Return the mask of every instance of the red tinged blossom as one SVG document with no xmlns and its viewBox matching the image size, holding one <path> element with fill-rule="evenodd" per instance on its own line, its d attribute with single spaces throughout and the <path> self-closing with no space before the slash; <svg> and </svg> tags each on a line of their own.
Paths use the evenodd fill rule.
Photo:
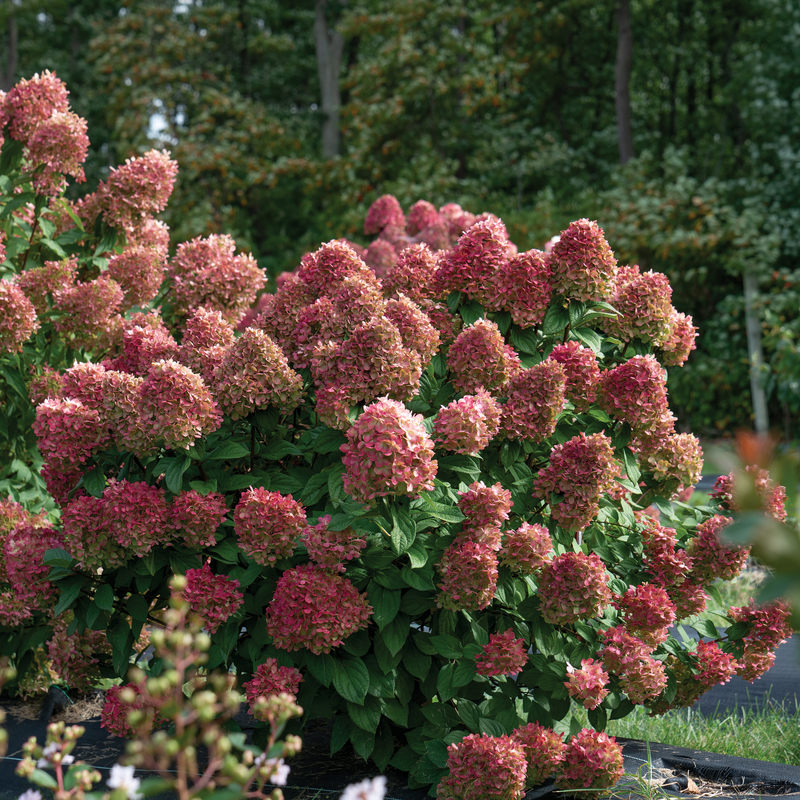
<svg viewBox="0 0 800 800">
<path fill-rule="evenodd" d="M 559 241 L 555 244 L 550 255 L 549 262 L 552 273 L 552 284 L 555 293 L 583 302 L 607 298 L 611 288 L 611 281 L 616 271 L 617 262 L 605 238 L 603 231 L 597 223 L 584 218 L 571 223 L 567 229 L 561 233 Z"/>
<path fill-rule="evenodd" d="M 285 571 L 279 580 L 266 613 L 268 634 L 273 637 L 274 647 L 290 651 L 307 649 L 316 654 L 327 653 L 342 644 L 347 637 L 359 630 L 366 627 L 373 612 L 366 593 L 360 594 L 348 579 L 331 573 L 314 564 L 305 564 Z"/>
</svg>

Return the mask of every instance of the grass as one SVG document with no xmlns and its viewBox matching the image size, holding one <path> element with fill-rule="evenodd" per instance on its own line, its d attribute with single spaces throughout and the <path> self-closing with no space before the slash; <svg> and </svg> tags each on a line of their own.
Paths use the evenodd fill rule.
<svg viewBox="0 0 800 800">
<path fill-rule="evenodd" d="M 625 719 L 613 721 L 609 724 L 608 733 L 617 736 L 778 763 L 800 766 L 800 709 L 789 710 L 785 707 L 767 704 L 764 708 L 753 710 L 745 708 L 739 713 L 726 716 L 704 716 L 689 709 L 676 710 L 659 717 L 649 717 L 645 709 L 640 707 Z"/>
</svg>

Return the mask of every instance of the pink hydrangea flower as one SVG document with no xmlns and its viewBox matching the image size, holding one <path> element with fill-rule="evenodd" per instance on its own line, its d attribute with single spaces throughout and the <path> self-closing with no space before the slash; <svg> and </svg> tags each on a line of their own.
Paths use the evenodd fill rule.
<svg viewBox="0 0 800 800">
<path fill-rule="evenodd" d="M 682 488 L 694 486 L 702 476 L 703 454 L 699 441 L 694 435 L 686 433 L 668 435 L 663 446 L 654 451 L 643 453 L 642 465 L 644 469 L 652 471 L 655 479 L 659 482 L 675 488 L 677 494 Z"/>
<path fill-rule="evenodd" d="M 309 303 L 320 297 L 328 295 L 332 287 L 337 287 L 345 278 L 360 276 L 366 280 L 377 281 L 375 274 L 349 245 L 339 240 L 331 240 L 320 247 L 317 251 L 304 255 L 296 274 L 311 293 Z"/>
<path fill-rule="evenodd" d="M 407 235 L 414 236 L 430 226 L 442 222 L 442 218 L 434 205 L 425 200 L 419 200 L 410 207 L 407 217 L 406 226 Z"/>
<path fill-rule="evenodd" d="M 383 280 L 384 293 L 388 297 L 402 293 L 415 302 L 420 302 L 433 296 L 431 286 L 437 262 L 434 254 L 426 244 L 415 244 L 405 249 L 400 253 L 396 262 Z"/>
<path fill-rule="evenodd" d="M 610 678 L 602 668 L 601 664 L 590 658 L 581 660 L 581 669 L 576 669 L 568 665 L 568 679 L 565 684 L 571 697 L 581 702 L 585 708 L 592 710 L 598 707 L 608 694 L 606 687 Z"/>
<path fill-rule="evenodd" d="M 113 255 L 109 258 L 108 275 L 120 285 L 124 293 L 123 308 L 147 305 L 156 295 L 163 280 L 165 268 L 164 258 L 160 252 L 153 248 L 139 245 L 126 248 L 122 253 Z"/>
<path fill-rule="evenodd" d="M 497 483 L 492 486 L 486 486 L 481 480 L 470 485 L 467 491 L 459 491 L 458 507 L 466 518 L 463 524 L 464 528 L 476 528 L 495 527 L 499 529 L 503 522 L 507 520 L 512 505 L 511 492 L 503 488 L 501 484 Z"/>
<path fill-rule="evenodd" d="M 392 195 L 387 194 L 381 196 L 370 205 L 364 224 L 364 232 L 367 236 L 378 234 L 388 225 L 392 225 L 404 228 L 406 223 L 402 208 L 396 198 Z"/>
<path fill-rule="evenodd" d="M 597 385 L 601 375 L 594 352 L 574 340 L 557 345 L 552 351 L 549 358 L 559 363 L 563 366 L 566 377 L 565 396 L 574 406 L 577 411 L 583 411 L 589 408 L 596 400 Z"/>
<path fill-rule="evenodd" d="M 143 247 L 155 250 L 162 260 L 166 260 L 170 243 L 169 226 L 164 222 L 151 217 L 145 217 L 133 228 L 126 231 L 127 240 L 131 247 Z"/>
<path fill-rule="evenodd" d="M 216 430 L 221 425 L 222 417 L 211 394 L 200 377 L 184 366 L 172 360 L 163 360 L 152 363 L 141 386 L 137 407 L 139 423 L 145 431 L 156 438 L 164 441 L 164 446 L 168 448 L 178 447 L 187 448 L 193 446 L 196 440 Z"/>
<path fill-rule="evenodd" d="M 39 327 L 35 307 L 17 284 L 4 279 L 0 283 L 0 352 L 21 353 L 24 344 Z"/>
<path fill-rule="evenodd" d="M 601 432 L 587 436 L 582 433 L 564 443 L 553 447 L 550 454 L 550 463 L 538 473 L 534 480 L 533 496 L 549 502 L 553 493 L 564 496 L 560 502 L 551 505 L 551 516 L 564 528 L 574 531 L 582 530 L 595 518 L 599 510 L 599 501 L 602 494 L 615 486 L 615 478 L 619 473 L 610 439 Z"/>
<path fill-rule="evenodd" d="M 663 691 L 667 683 L 667 676 L 663 663 L 652 658 L 651 654 L 655 645 L 633 635 L 624 626 L 618 626 L 600 634 L 605 642 L 599 653 L 601 659 L 608 670 L 619 678 L 622 689 L 633 703 L 642 704 L 655 698 Z"/>
<path fill-rule="evenodd" d="M 460 315 L 451 313 L 449 309 L 444 303 L 440 303 L 432 300 L 419 300 L 420 306 L 425 312 L 433 325 L 439 333 L 442 347 L 447 347 L 453 343 L 463 328 L 463 322 Z"/>
<path fill-rule="evenodd" d="M 603 326 L 608 332 L 626 343 L 636 338 L 660 347 L 666 343 L 673 330 L 672 316 L 674 310 L 671 304 L 672 289 L 666 275 L 649 271 L 640 275 L 638 266 L 624 270 L 619 270 L 610 301 L 621 315 L 604 319 Z"/>
<path fill-rule="evenodd" d="M 555 430 L 557 419 L 565 404 L 566 371 L 558 362 L 549 358 L 520 372 L 510 380 L 505 391 L 507 398 L 502 410 L 500 437 L 514 440 L 529 439 L 535 442 L 540 442 L 552 436 Z"/>
<path fill-rule="evenodd" d="M 103 448 L 109 441 L 108 432 L 101 427 L 99 411 L 85 405 L 77 400 L 48 398 L 37 409 L 33 429 L 38 441 L 39 449 L 50 464 L 59 469 L 66 470 L 82 465 L 93 453 Z"/>
<path fill-rule="evenodd" d="M 675 608 L 665 590 L 658 586 L 648 583 L 643 584 L 629 588 L 624 596 L 614 602 L 615 607 L 623 612 L 626 627 L 638 631 L 654 631 L 672 625 L 675 621 Z"/>
<path fill-rule="evenodd" d="M 89 145 L 86 120 L 69 111 L 57 111 L 38 125 L 27 141 L 24 153 L 26 168 L 33 173 L 33 185 L 36 193 L 50 197 L 57 197 L 66 187 L 65 175 L 70 175 L 78 182 L 86 181 L 82 165 L 85 161 Z"/>
<path fill-rule="evenodd" d="M 670 332 L 662 347 L 663 356 L 662 361 L 665 366 L 682 366 L 688 358 L 692 350 L 696 349 L 696 339 L 699 331 L 693 324 L 692 317 L 673 310 L 670 320 L 671 328 Z"/>
<path fill-rule="evenodd" d="M 602 374 L 599 386 L 598 399 L 602 408 L 614 417 L 628 422 L 633 429 L 646 428 L 660 421 L 664 411 L 667 407 L 666 382 L 663 369 L 654 356 L 635 356 L 628 361 Z"/>
<path fill-rule="evenodd" d="M 235 255 L 236 243 L 230 235 L 213 234 L 205 239 L 199 237 L 179 245 L 175 255 L 169 262 L 168 273 L 173 280 L 173 290 L 176 308 L 184 316 L 189 316 L 194 309 L 200 306 L 218 311 L 230 321 L 235 322 L 254 302 L 259 291 L 264 288 L 266 277 L 251 254 Z"/>
<path fill-rule="evenodd" d="M 111 647 L 104 631 L 95 631 L 88 628 L 81 634 L 75 632 L 68 636 L 68 622 L 63 616 L 54 620 L 52 637 L 46 642 L 48 656 L 51 663 L 51 668 L 66 685 L 78 692 L 84 692 L 93 688 L 102 677 L 99 667 L 99 660 L 97 656 L 101 654 L 111 658 Z"/>
<path fill-rule="evenodd" d="M 641 532 L 643 543 L 643 555 L 644 567 L 653 577 L 652 582 L 660 586 L 665 587 L 681 584 L 689 574 L 693 562 L 683 550 L 676 550 L 677 539 L 673 529 L 665 528 L 650 519 Z"/>
<path fill-rule="evenodd" d="M 418 353 L 404 346 L 398 327 L 386 319 L 377 316 L 353 330 L 348 339 L 340 344 L 332 342 L 320 343 L 314 348 L 311 370 L 316 387 L 317 410 L 320 420 L 331 426 L 344 430 L 350 427 L 349 410 L 358 401 L 369 403 L 383 396 L 394 401 L 411 399 L 417 391 L 423 364 Z"/>
<path fill-rule="evenodd" d="M 273 406 L 282 414 L 288 414 L 296 408 L 300 401 L 303 391 L 303 378 L 289 367 L 287 360 L 278 346 L 261 330 L 250 327 L 225 352 L 214 374 L 213 390 L 222 411 L 233 419 L 239 419 L 256 410 Z"/>
<path fill-rule="evenodd" d="M 469 734 L 459 743 L 448 745 L 448 774 L 438 783 L 437 800 L 504 800 L 521 797 L 524 792 L 527 764 L 523 747 L 514 739 L 507 736 L 493 737 L 486 734 Z"/>
<path fill-rule="evenodd" d="M 255 674 L 251 680 L 243 684 L 249 706 L 248 714 L 254 714 L 254 707 L 259 698 L 275 696 L 284 693 L 296 698 L 300 683 L 304 680 L 302 673 L 294 667 L 279 666 L 276 658 L 268 658 L 258 666 Z"/>
<path fill-rule="evenodd" d="M 448 225 L 449 234 L 451 238 L 456 239 L 473 224 L 477 219 L 476 215 L 468 211 L 465 211 L 458 203 L 448 203 L 439 208 L 439 214 Z"/>
<path fill-rule="evenodd" d="M 347 578 L 331 573 L 315 564 L 306 564 L 285 571 L 279 580 L 266 614 L 268 634 L 273 637 L 273 644 L 280 649 L 291 650 L 307 649 L 316 654 L 327 653 L 342 644 L 347 637 L 366 626 L 373 611 L 368 602 L 366 593 L 360 594 Z"/>
<path fill-rule="evenodd" d="M 609 737 L 606 733 L 584 728 L 566 744 L 563 762 L 559 766 L 555 784 L 559 789 L 586 789 L 601 790 L 613 787 L 624 773 L 622 750 L 614 737 Z"/>
<path fill-rule="evenodd" d="M 497 400 L 481 389 L 474 394 L 467 395 L 440 409 L 434 424 L 437 444 L 444 449 L 467 455 L 474 455 L 484 449 L 498 432 L 500 425 L 501 407 Z"/>
<path fill-rule="evenodd" d="M 386 318 L 392 322 L 398 329 L 404 346 L 418 353 L 423 367 L 427 365 L 439 349 L 440 345 L 440 334 L 431 322 L 427 315 L 419 306 L 401 293 L 396 299 L 391 299 L 386 303 L 385 312 Z"/>
<path fill-rule="evenodd" d="M 566 625 L 581 619 L 591 618 L 599 614 L 611 601 L 611 593 L 608 587 L 604 564 L 596 554 L 587 555 L 582 553 L 567 552 L 554 558 L 543 566 L 538 581 L 542 618 L 547 622 L 554 625 Z"/>
<path fill-rule="evenodd" d="M 524 574 L 535 574 L 544 566 L 553 547 L 549 531 L 542 525 L 523 522 L 517 530 L 509 531 L 506 535 L 504 546 L 500 553 L 500 563 L 516 573 Z"/>
<path fill-rule="evenodd" d="M 78 282 L 73 286 L 57 291 L 55 296 L 54 309 L 60 313 L 54 324 L 57 331 L 70 338 L 73 346 L 91 349 L 109 324 L 112 316 L 121 308 L 123 297 L 123 289 L 107 275 L 101 275 L 98 279 L 84 283 Z"/>
<path fill-rule="evenodd" d="M 341 446 L 342 460 L 346 470 L 343 477 L 345 490 L 359 502 L 369 502 L 380 496 L 401 495 L 418 496 L 420 492 L 432 489 L 438 463 L 433 459 L 433 444 L 425 429 L 421 415 L 414 415 L 399 402 L 384 397 L 366 407 L 361 415 L 347 432 L 347 442 Z"/>
<path fill-rule="evenodd" d="M 550 266 L 545 254 L 537 250 L 531 250 L 512 257 L 495 273 L 492 279 L 492 291 L 486 293 L 487 309 L 494 311 L 509 311 L 513 321 L 523 329 L 542 324 L 552 294 Z"/>
<path fill-rule="evenodd" d="M 397 251 L 393 245 L 388 241 L 379 238 L 373 241 L 365 250 L 363 256 L 364 263 L 372 269 L 379 278 L 386 276 L 397 261 L 398 255 Z"/>
<path fill-rule="evenodd" d="M 77 255 L 60 261 L 45 261 L 43 266 L 29 269 L 17 275 L 15 281 L 36 308 L 37 312 L 41 313 L 49 309 L 48 296 L 51 298 L 55 297 L 58 291 L 71 287 L 75 282 L 77 271 Z"/>
<path fill-rule="evenodd" d="M 151 217 L 165 209 L 172 192 L 178 169 L 177 161 L 172 160 L 166 150 L 159 151 L 152 149 L 140 157 L 128 158 L 124 164 L 117 168 L 112 167 L 108 180 L 97 192 L 102 195 L 105 219 L 110 225 L 120 228 L 137 228 L 145 218 Z"/>
<path fill-rule="evenodd" d="M 56 399 L 62 397 L 62 376 L 57 370 L 45 364 L 41 366 L 42 373 L 38 374 L 34 373 L 35 367 L 31 367 L 32 376 L 27 385 L 27 392 L 33 406 L 37 406 L 43 402 L 46 398 L 52 398 Z"/>
<path fill-rule="evenodd" d="M 41 474 L 49 493 L 58 505 L 65 506 L 69 501 L 71 492 L 75 498 L 84 495 L 85 491 L 81 488 L 73 492 L 84 474 L 81 467 L 64 469 L 45 462 L 42 467 Z"/>
<path fill-rule="evenodd" d="M 341 531 L 332 531 L 327 528 L 331 518 L 330 514 L 320 517 L 317 525 L 306 528 L 301 541 L 305 545 L 310 559 L 320 566 L 333 569 L 340 572 L 345 572 L 344 562 L 358 557 L 361 551 L 366 545 L 366 539 L 359 537 L 353 529 L 348 527 Z"/>
<path fill-rule="evenodd" d="M 548 779 L 563 761 L 565 745 L 563 741 L 563 734 L 559 734 L 551 729 L 534 722 L 513 731 L 510 737 L 522 745 L 527 763 L 526 785 L 529 787 L 538 785 Z"/>
<path fill-rule="evenodd" d="M 208 310 L 202 307 L 195 310 L 187 320 L 179 351 L 178 360 L 186 366 L 202 376 L 207 385 L 213 385 L 215 371 L 221 364 L 227 351 L 235 341 L 234 328 L 219 311 Z"/>
<path fill-rule="evenodd" d="M 68 111 L 68 91 L 65 84 L 55 74 L 46 69 L 42 74 L 36 73 L 32 78 L 20 80 L 5 96 L 4 110 L 9 119 L 9 128 L 11 137 L 25 143 L 39 126 L 55 113 Z"/>
<path fill-rule="evenodd" d="M 19 600 L 24 600 L 28 610 L 27 616 L 31 616 L 34 611 L 42 609 L 57 596 L 57 592 L 47 579 L 50 567 L 42 560 L 47 549 L 63 548 L 64 544 L 62 536 L 54 528 L 44 527 L 35 518 L 19 522 L 7 535 L 2 548 L 5 572 L 13 592 Z"/>
<path fill-rule="evenodd" d="M 496 290 L 493 283 L 497 272 L 507 265 L 509 242 L 505 226 L 499 219 L 495 218 L 475 223 L 461 237 L 455 246 L 444 254 L 435 273 L 432 287 L 436 297 L 446 297 L 451 291 L 459 291 L 464 293 L 471 299 L 490 304 L 496 302 Z"/>
<path fill-rule="evenodd" d="M 474 394 L 482 388 L 491 393 L 501 393 L 506 387 L 511 379 L 518 374 L 521 368 L 519 357 L 510 345 L 506 344 L 496 324 L 491 320 L 481 319 L 460 332 L 450 347 L 448 357 L 449 367 L 452 373 L 452 384 L 459 391 L 465 394 Z"/>
<path fill-rule="evenodd" d="M 774 663 L 776 656 L 775 652 L 762 652 L 759 650 L 752 650 L 745 643 L 745 649 L 743 655 L 737 661 L 737 667 L 736 674 L 744 680 L 752 683 L 768 671 Z"/>
<path fill-rule="evenodd" d="M 437 605 L 448 610 L 482 610 L 490 605 L 495 593 L 498 574 L 495 549 L 487 542 L 467 541 L 455 541 L 444 551 L 441 561 L 437 564 L 436 568 L 442 580 L 438 585 Z"/>
<path fill-rule="evenodd" d="M 678 585 L 669 587 L 668 592 L 670 598 L 676 609 L 676 619 L 679 621 L 702 612 L 706 607 L 708 596 L 703 587 L 692 581 L 686 580 Z"/>
<path fill-rule="evenodd" d="M 775 484 L 771 479 L 767 470 L 755 465 L 748 465 L 744 470 L 750 475 L 757 494 L 761 501 L 764 511 L 778 521 L 785 521 L 787 514 L 785 507 L 786 497 L 786 492 L 783 486 Z M 728 475 L 719 477 L 715 483 L 711 493 L 712 497 L 719 502 L 721 508 L 736 512 L 741 510 L 736 498 L 736 477 L 734 472 Z"/>
<path fill-rule="evenodd" d="M 484 645 L 480 654 L 476 656 L 476 670 L 478 674 L 490 676 L 495 675 L 512 675 L 518 673 L 524 668 L 528 661 L 527 646 L 524 640 L 515 638 L 513 631 L 509 629 L 503 633 L 490 635 L 488 644 Z"/>
<path fill-rule="evenodd" d="M 686 552 L 693 560 L 691 579 L 706 586 L 718 578 L 728 582 L 736 577 L 744 567 L 750 552 L 750 547 L 734 547 L 724 544 L 720 538 L 720 532 L 733 521 L 729 518 L 717 514 L 697 527 L 697 535 L 689 539 L 686 546 Z"/>
<path fill-rule="evenodd" d="M 254 561 L 265 566 L 273 564 L 276 560 L 289 557 L 294 551 L 298 537 L 303 533 L 307 526 L 305 511 L 302 505 L 290 495 L 283 495 L 279 492 L 257 487 L 244 492 L 234 510 L 235 531 L 241 547 Z"/>
<path fill-rule="evenodd" d="M 228 511 L 224 495 L 214 491 L 204 495 L 194 490 L 181 492 L 174 498 L 170 507 L 170 515 L 172 523 L 180 531 L 186 545 L 192 549 L 214 546 L 216 542 L 215 533 L 226 517 Z"/>
<path fill-rule="evenodd" d="M 141 684 L 129 683 L 123 686 L 115 685 L 106 690 L 104 706 L 101 712 L 101 726 L 116 736 L 132 739 L 145 735 L 162 721 L 158 712 L 158 706 L 155 701 Z M 128 717 L 132 711 L 144 711 L 148 712 L 141 724 L 135 727 L 130 724 Z M 132 700 L 127 699 L 126 695 L 132 695 Z"/>
<path fill-rule="evenodd" d="M 292 274 L 287 277 L 279 287 L 274 295 L 261 295 L 272 299 L 257 318 L 253 326 L 262 330 L 276 342 L 287 356 L 291 355 L 295 345 L 294 333 L 299 315 L 304 308 L 315 300 L 313 289 L 296 274 Z M 357 258 L 354 252 L 352 257 Z"/>
<path fill-rule="evenodd" d="M 198 569 L 190 569 L 186 571 L 186 586 L 183 594 L 193 613 L 202 618 L 209 633 L 214 634 L 222 624 L 235 614 L 244 601 L 244 596 L 238 589 L 240 585 L 239 581 L 222 574 L 212 574 L 209 562 Z"/>
<path fill-rule="evenodd" d="M 764 605 L 758 606 L 751 602 L 749 606 L 733 607 L 729 610 L 729 615 L 734 622 L 745 622 L 749 624 L 750 628 L 745 640 L 749 647 L 758 647 L 764 650 L 773 650 L 792 636 L 793 629 L 790 621 L 791 613 L 791 607 L 781 599 Z"/>
<path fill-rule="evenodd" d="M 103 495 L 102 515 L 107 529 L 121 547 L 138 557 L 144 556 L 155 546 L 166 544 L 171 537 L 173 527 L 165 497 L 164 489 L 141 482 L 116 481 L 111 480 Z"/>
<path fill-rule="evenodd" d="M 710 689 L 717 685 L 727 683 L 735 673 L 738 666 L 735 657 L 720 650 L 719 645 L 715 642 L 699 641 L 696 652 L 698 671 L 694 678 L 706 689 Z"/>
<path fill-rule="evenodd" d="M 596 222 L 584 218 L 571 223 L 567 229 L 561 233 L 560 238 L 551 251 L 549 261 L 552 272 L 552 283 L 554 292 L 584 302 L 606 297 L 610 289 L 610 283 L 616 271 L 617 262 L 604 236 L 603 231 Z"/>
</svg>

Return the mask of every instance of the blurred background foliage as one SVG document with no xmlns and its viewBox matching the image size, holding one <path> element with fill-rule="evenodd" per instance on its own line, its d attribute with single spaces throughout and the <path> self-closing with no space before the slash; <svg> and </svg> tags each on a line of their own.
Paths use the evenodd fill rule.
<svg viewBox="0 0 800 800">
<path fill-rule="evenodd" d="M 376 197 L 390 191 L 406 206 L 423 197 L 435 203 L 457 202 L 477 213 L 489 209 L 503 218 L 520 249 L 540 247 L 574 218 L 597 218 L 621 261 L 668 274 L 674 290 L 673 302 L 700 326 L 698 349 L 686 366 L 670 375 L 670 394 L 682 426 L 711 437 L 752 425 L 741 273 L 757 274 L 766 367 L 763 374 L 772 423 L 787 440 L 797 440 L 800 409 L 800 172 L 800 59 L 800 0 L 571 0 L 521 3 L 508 0 L 293 0 L 1 0 L 0 23 L 2 89 L 42 69 L 52 69 L 69 85 L 73 109 L 88 119 L 92 146 L 85 187 L 93 188 L 112 166 L 155 145 L 168 148 L 181 165 L 178 183 L 165 217 L 175 242 L 215 232 L 229 232 L 273 275 L 296 266 L 302 253 L 340 235 L 358 240 L 365 211 Z M 631 25 L 630 115 L 634 157 L 621 165 L 615 101 L 620 6 L 627 9 Z M 332 146 L 324 134 L 334 128 L 339 137 Z"/>
</svg>

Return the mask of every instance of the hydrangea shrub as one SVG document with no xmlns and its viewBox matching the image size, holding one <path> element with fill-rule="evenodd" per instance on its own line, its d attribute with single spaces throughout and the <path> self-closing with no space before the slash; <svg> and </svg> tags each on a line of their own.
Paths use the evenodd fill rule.
<svg viewBox="0 0 800 800">
<path fill-rule="evenodd" d="M 208 669 L 235 667 L 242 693 L 279 690 L 295 695 L 306 716 L 333 719 L 332 752 L 349 744 L 360 757 L 408 771 L 411 786 L 438 785 L 440 798 L 474 797 L 479 774 L 481 797 L 514 797 L 552 775 L 564 788 L 605 788 L 620 776 L 619 748 L 603 729 L 641 704 L 656 712 L 687 704 L 737 671 L 751 680 L 770 665 L 769 653 L 789 633 L 786 607 L 732 609 L 720 628 L 697 615 L 720 580 L 735 578 L 749 554 L 720 540 L 736 503 L 725 485 L 711 506 L 693 507 L 678 499 L 700 477 L 701 453 L 695 437 L 675 431 L 662 364 L 680 364 L 690 355 L 696 331 L 672 306 L 665 278 L 618 265 L 598 223 L 580 219 L 563 232 L 553 252 L 518 253 L 500 218 L 419 202 L 406 214 L 394 197 L 384 196 L 369 210 L 364 233 L 377 236 L 374 262 L 342 239 L 325 243 L 247 312 L 264 278 L 224 235 L 185 244 L 168 260 L 161 227 L 152 219 L 174 174 L 158 154 L 125 165 L 74 211 L 86 226 L 112 226 L 137 247 L 161 248 L 165 282 L 145 307 L 122 308 L 128 297 L 143 301 L 148 263 L 138 251 L 113 262 L 113 275 L 139 275 L 129 281 L 82 273 L 82 260 L 47 268 L 44 278 L 71 285 L 31 294 L 55 318 L 60 297 L 72 308 L 94 308 L 91 329 L 70 312 L 58 333 L 63 346 L 81 354 L 80 364 L 40 372 L 34 428 L 61 516 L 54 526 L 10 500 L 0 506 L 0 536 L 4 550 L 1 647 L 24 673 L 35 649 L 52 638 L 57 621 L 70 613 L 68 634 L 105 633 L 110 650 L 82 656 L 104 677 L 125 677 L 146 625 L 159 625 L 173 573 L 186 575 L 187 593 L 209 632 Z M 10 353 L 37 334 L 26 303 L 15 299 L 0 327 Z M 668 631 L 673 622 L 693 625 L 703 641 L 677 641 Z M 582 729 L 573 712 L 586 708 L 592 729 Z M 34 602 L 21 610 L 14 599 L 22 587 Z M 781 496 L 765 484 L 765 496 L 777 507 Z"/>
</svg>

